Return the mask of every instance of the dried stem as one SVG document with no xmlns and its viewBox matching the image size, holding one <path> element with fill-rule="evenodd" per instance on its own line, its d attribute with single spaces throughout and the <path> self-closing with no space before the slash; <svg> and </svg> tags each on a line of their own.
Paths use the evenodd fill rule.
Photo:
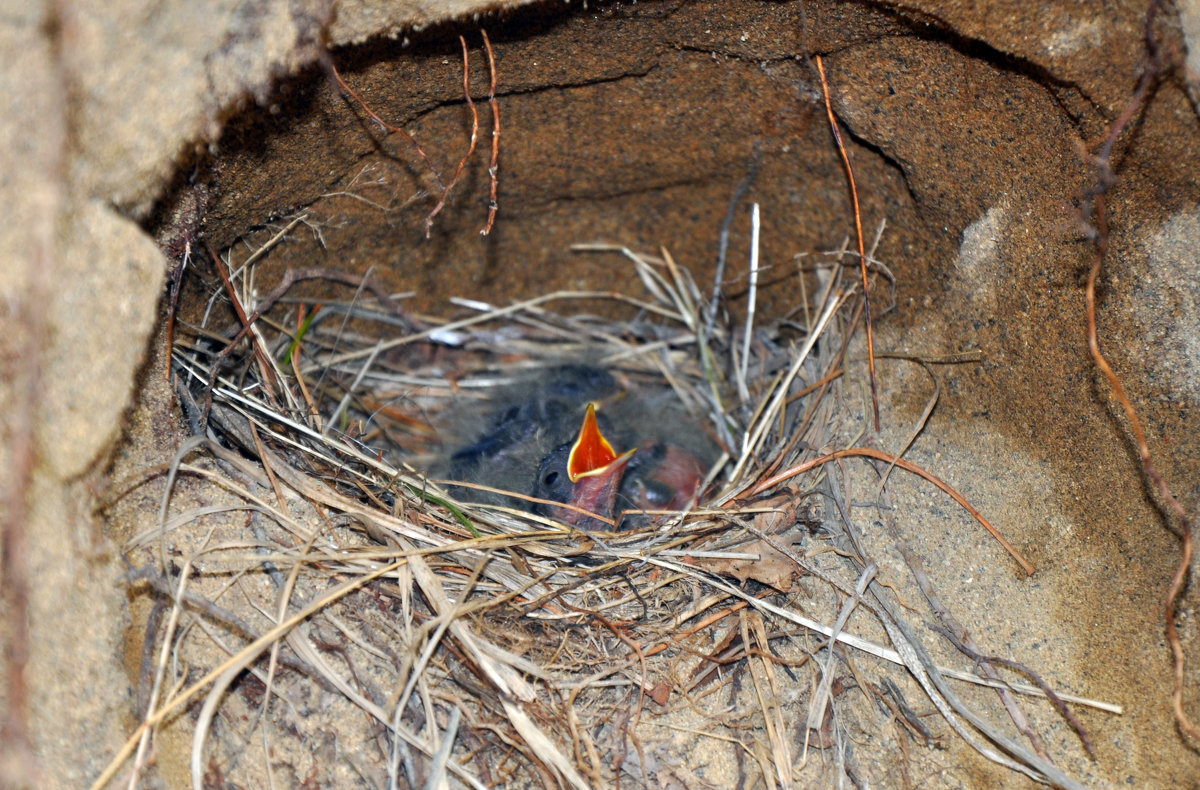
<svg viewBox="0 0 1200 790">
<path fill-rule="evenodd" d="M 984 527 L 1018 563 L 1028 575 L 1032 575 L 1036 569 L 1003 536 L 993 525 L 956 490 L 936 476 L 913 463 L 876 449 L 867 447 L 855 447 L 836 451 L 804 462 L 759 482 L 741 497 L 746 498 L 763 492 L 785 481 L 826 463 L 840 458 L 861 456 L 887 461 L 900 468 L 922 477 L 935 485 L 950 496 Z"/>
<path fill-rule="evenodd" d="M 819 72 L 827 115 L 834 139 L 847 174 L 852 199 L 863 289 L 864 316 L 868 356 L 870 386 L 871 390 L 875 432 L 878 433 L 881 429 L 873 339 L 873 329 L 870 302 L 870 286 L 859 200 L 851 163 L 844 145 L 837 122 L 832 110 L 826 76 L 821 55 L 816 55 L 815 60 Z"/>
<path fill-rule="evenodd" d="M 445 188 L 437 167 L 411 134 L 402 128 L 391 125 L 376 114 L 342 78 L 331 58 L 327 58 L 325 62 L 331 75 L 344 92 L 368 114 L 372 119 L 386 130 L 402 135 L 413 147 L 425 162 L 429 170 L 433 175 L 439 187 Z"/>
<path fill-rule="evenodd" d="M 496 99 L 497 75 L 493 50 L 486 30 L 480 30 L 487 56 L 490 79 L 488 100 L 493 115 L 491 156 L 488 170 L 490 186 L 489 191 L 489 207 L 487 221 L 480 234 L 486 236 L 491 232 L 498 209 L 498 165 L 501 122 L 499 105 Z"/>
</svg>

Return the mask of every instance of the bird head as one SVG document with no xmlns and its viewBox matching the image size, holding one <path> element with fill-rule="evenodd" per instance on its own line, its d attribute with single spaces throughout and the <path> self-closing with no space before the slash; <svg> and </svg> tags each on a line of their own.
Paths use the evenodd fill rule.
<svg viewBox="0 0 1200 790">
<path fill-rule="evenodd" d="M 573 443 L 561 446 L 547 456 L 539 467 L 532 496 L 553 503 L 561 503 L 570 507 L 538 503 L 536 512 L 554 517 L 572 526 L 586 530 L 602 530 L 613 527 L 602 519 L 612 518 L 624 474 L 637 448 L 618 455 L 600 429 L 596 416 L 596 405 L 593 401 L 588 406 L 579 434 Z"/>
</svg>

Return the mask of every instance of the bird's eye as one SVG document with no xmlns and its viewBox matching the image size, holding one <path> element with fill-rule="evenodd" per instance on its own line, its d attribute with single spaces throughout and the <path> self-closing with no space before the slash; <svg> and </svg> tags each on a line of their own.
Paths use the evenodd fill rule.
<svg viewBox="0 0 1200 790">
<path fill-rule="evenodd" d="M 550 486 L 556 483 L 559 477 L 559 471 L 551 471 L 544 477 L 543 481 L 545 485 Z"/>
</svg>

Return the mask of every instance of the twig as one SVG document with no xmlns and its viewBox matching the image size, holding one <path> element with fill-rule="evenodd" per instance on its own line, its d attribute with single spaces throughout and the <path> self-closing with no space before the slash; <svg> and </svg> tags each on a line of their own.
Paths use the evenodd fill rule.
<svg viewBox="0 0 1200 790">
<path fill-rule="evenodd" d="M 747 312 L 738 379 L 738 385 L 743 402 L 748 401 L 749 397 L 746 381 L 748 370 L 757 297 L 759 268 L 760 212 L 758 203 L 754 203 L 751 212 L 751 239 Z"/>
<path fill-rule="evenodd" d="M 989 664 L 999 664 L 1024 674 L 1040 689 L 1059 714 L 1065 718 L 1081 740 L 1089 756 L 1095 761 L 1096 756 L 1092 742 L 1082 724 L 1064 702 L 1040 676 L 1037 672 L 1022 663 L 998 656 L 984 656 L 960 639 L 951 629 L 933 624 L 932 628 L 945 636 L 962 652 L 974 661 L 982 665 Z"/>
<path fill-rule="evenodd" d="M 639 557 L 651 565 L 702 579 L 709 586 L 738 599 L 763 612 L 826 636 L 833 636 L 832 628 L 790 609 L 774 605 L 770 601 L 750 595 L 720 579 L 699 574 L 696 568 L 668 561 L 658 556 Z M 990 680 L 971 672 L 964 672 L 938 666 L 938 671 L 944 676 L 975 685 L 994 688 L 1006 687 L 1031 696 L 1042 696 L 1041 690 L 1031 685 Z M 839 643 L 850 646 L 894 664 L 903 665 L 905 660 L 894 650 L 881 646 L 847 631 L 843 631 L 835 637 Z M 1123 707 L 1111 703 L 1060 693 L 1061 699 L 1116 714 L 1124 714 Z M 766 540 L 777 550 L 784 549 L 781 553 L 790 554 L 785 547 L 766 536 Z"/>
<path fill-rule="evenodd" d="M 814 58 L 819 72 L 827 115 L 837 147 L 847 173 L 852 198 L 861 272 L 862 276 L 864 313 L 869 367 L 869 375 L 874 417 L 874 426 L 877 434 L 881 429 L 873 340 L 873 332 L 870 302 L 870 286 L 858 194 L 851 164 L 840 134 L 839 128 L 832 110 L 828 87 L 822 57 L 818 55 Z"/>
<path fill-rule="evenodd" d="M 488 101 L 492 111 L 493 118 L 491 155 L 488 171 L 490 184 L 489 193 L 489 207 L 487 221 L 480 234 L 486 236 L 491 232 L 498 209 L 498 168 L 499 146 L 501 130 L 501 122 L 499 105 L 496 99 L 497 75 L 493 50 L 488 36 L 485 29 L 480 29 L 487 55 L 490 78 Z"/>
<path fill-rule="evenodd" d="M 869 588 L 878 607 L 880 620 L 897 652 L 912 675 L 917 680 L 948 724 L 970 745 L 990 760 L 1038 779 L 1038 774 L 1061 787 L 1080 787 L 1054 765 L 1035 738 L 1035 752 L 1031 753 L 961 701 L 945 681 L 944 672 L 935 664 L 922 644 L 914 636 L 895 603 L 886 594 L 878 583 Z M 842 518 L 843 526 L 857 554 L 857 563 L 873 563 L 866 549 L 861 534 L 850 519 L 847 504 L 839 489 L 836 474 L 826 477 Z M 1016 762 L 978 739 L 973 732 L 964 726 L 959 717 L 968 722 L 991 742 L 1020 762 Z M 1017 721 L 1023 721 L 1025 717 L 1020 711 Z"/>
<path fill-rule="evenodd" d="M 915 582 L 939 620 L 948 632 L 957 635 L 957 642 L 974 650 L 974 642 L 970 635 L 935 592 L 924 568 L 924 562 L 903 537 L 890 510 L 891 501 L 886 485 L 885 475 L 891 472 L 891 465 L 883 469 L 882 463 L 874 462 L 870 465 L 880 478 L 881 484 L 877 495 L 884 506 L 880 511 L 881 521 L 907 564 Z M 1006 685 L 1002 685 L 1000 676 L 990 665 L 980 664 L 980 674 L 997 683 L 996 688 L 1006 709 L 1018 730 L 1022 732 L 1040 755 L 1047 756 L 1040 738 L 1033 729 L 1027 717 Z"/>
<path fill-rule="evenodd" d="M 9 456 L 0 483 L 0 560 L 0 615 L 3 619 L 3 675 L 5 703 L 0 714 L 0 760 L 5 770 L 0 785 L 13 788 L 38 786 L 39 772 L 29 728 L 30 591 L 31 577 L 27 534 L 34 510 L 35 468 L 50 459 L 40 458 L 36 433 L 47 428 L 42 405 L 48 369 L 45 350 L 52 341 L 48 305 L 54 303 L 55 275 L 63 249 L 58 239 L 65 238 L 65 132 L 67 75 L 63 47 L 64 30 L 55 35 L 42 35 L 55 48 L 51 59 L 57 72 L 47 83 L 60 89 L 46 103 L 52 109 L 39 125 L 39 135 L 51 135 L 40 143 L 50 155 L 46 160 L 44 209 L 28 230 L 32 255 L 19 263 L 8 264 L 11 272 L 21 267 L 25 285 L 8 298 L 5 312 L 10 350 L 3 362 L 5 419 L 0 423 L 0 435 Z M 64 22 L 59 5 L 51 3 L 46 19 L 55 29 Z M 44 519 L 49 508 L 41 508 Z"/>
<path fill-rule="evenodd" d="M 736 215 L 737 207 L 755 178 L 761 161 L 761 150 L 757 141 L 747 166 L 746 175 L 739 181 L 730 199 L 727 212 L 720 229 L 718 258 L 714 278 L 712 295 L 705 315 L 705 335 L 711 338 L 721 300 L 728 245 L 731 227 Z"/>
<path fill-rule="evenodd" d="M 1055 765 L 1030 752 L 994 727 L 988 721 L 965 705 L 945 680 L 945 674 L 938 669 L 920 642 L 900 617 L 894 604 L 877 587 L 873 586 L 872 591 L 878 604 L 888 613 L 889 617 L 881 620 L 893 644 L 904 659 L 907 667 L 922 686 L 948 723 L 974 748 L 989 759 L 1040 781 L 1046 781 L 1063 788 L 1082 789 L 1082 785 L 1074 781 Z M 956 718 L 955 712 L 1004 751 L 1021 761 L 1016 763 L 982 743 Z"/>
<path fill-rule="evenodd" d="M 901 458 L 915 442 L 918 437 L 924 429 L 927 422 L 940 398 L 940 382 L 928 363 L 922 361 L 918 362 L 934 383 L 934 391 L 927 402 L 907 440 L 896 453 L 896 458 Z M 882 474 L 876 496 L 884 490 L 893 467 L 889 466 L 887 470 Z"/>
<path fill-rule="evenodd" d="M 372 278 L 319 267 L 289 269 L 280 280 L 279 284 L 258 303 L 254 312 L 247 316 L 226 277 L 221 277 L 226 283 L 232 300 L 241 320 L 242 327 L 215 357 L 206 390 L 203 418 L 206 422 L 211 405 L 211 392 L 220 368 L 218 363 L 230 354 L 243 337 L 250 332 L 259 319 L 267 312 L 298 282 L 315 279 L 323 279 L 370 290 L 383 306 L 399 316 L 404 316 L 403 312 L 391 299 L 385 290 Z M 218 271 L 223 272 L 218 255 L 210 249 L 210 253 L 217 263 Z"/>
<path fill-rule="evenodd" d="M 374 351 L 363 364 L 352 383 L 347 387 L 344 396 L 340 401 L 321 432 L 325 435 L 331 426 L 335 424 L 340 420 L 341 414 L 345 411 L 353 397 L 355 392 L 373 364 L 378 355 L 379 343 L 377 343 Z"/>
<path fill-rule="evenodd" d="M 852 596 L 845 601 L 832 628 L 827 645 L 827 658 L 821 666 L 821 681 L 811 695 L 805 732 L 805 748 L 807 752 L 809 732 L 819 728 L 822 716 L 827 706 L 832 704 L 831 684 L 833 680 L 832 667 L 836 657 L 834 649 L 838 637 L 842 632 L 850 615 L 862 600 L 868 585 L 875 577 L 878 569 L 874 562 L 870 562 L 863 568 Z"/>
<path fill-rule="evenodd" d="M 840 294 L 830 300 L 804 345 L 795 357 L 789 370 L 776 386 L 775 391 L 767 407 L 750 431 L 745 434 L 741 454 L 731 476 L 736 481 L 750 462 L 750 458 L 756 453 L 768 428 L 772 424 L 782 408 L 789 388 L 837 309 L 842 301 Z"/>
<path fill-rule="evenodd" d="M 867 447 L 857 447 L 840 450 L 818 457 L 797 465 L 761 481 L 737 498 L 741 499 L 756 495 L 778 484 L 838 458 L 861 456 L 887 461 L 905 470 L 918 475 L 937 486 L 971 514 L 1005 549 L 1018 563 L 1029 576 L 1036 570 L 1001 534 L 985 517 L 951 486 L 929 472 L 910 462 L 879 450 Z"/>
<path fill-rule="evenodd" d="M 434 177 L 439 187 L 445 188 L 439 172 L 430 158 L 417 142 L 413 136 L 404 129 L 389 124 L 376 114 L 341 77 L 331 57 L 327 57 L 323 60 L 331 75 L 346 94 L 351 98 L 377 123 L 386 130 L 400 134 L 409 142 L 421 157 Z"/>
<path fill-rule="evenodd" d="M 243 328 L 218 356 L 218 360 L 229 354 L 239 341 L 249 333 L 255 356 L 258 362 L 265 391 L 273 398 L 280 387 L 270 355 L 266 349 L 261 337 L 254 331 L 254 325 L 263 310 L 256 310 L 253 319 L 248 318 L 245 309 L 234 288 L 224 262 L 210 245 L 209 251 L 213 264 L 221 279 L 231 303 Z"/>
<path fill-rule="evenodd" d="M 451 711 L 441 745 L 433 757 L 433 764 L 426 785 L 426 790 L 436 790 L 447 785 L 446 768 L 450 755 L 456 741 L 462 712 L 460 706 L 455 706 Z"/>
</svg>

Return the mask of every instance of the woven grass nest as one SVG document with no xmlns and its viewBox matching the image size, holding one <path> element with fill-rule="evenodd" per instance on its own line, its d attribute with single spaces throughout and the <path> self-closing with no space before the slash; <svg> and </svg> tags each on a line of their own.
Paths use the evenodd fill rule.
<svg viewBox="0 0 1200 790">
<path fill-rule="evenodd" d="M 960 639 L 954 668 L 933 660 L 926 643 L 951 644 L 925 620 L 931 605 L 947 630 L 947 603 L 904 599 L 880 580 L 874 554 L 901 543 L 888 502 L 889 457 L 864 445 L 871 412 L 862 351 L 851 342 L 862 315 L 856 255 L 832 254 L 803 258 L 803 276 L 818 287 L 806 304 L 770 324 L 755 323 L 751 279 L 749 319 L 733 320 L 720 293 L 703 292 L 671 257 L 593 246 L 576 254 L 606 255 L 639 274 L 643 293 L 560 293 L 501 307 L 463 300 L 454 319 L 425 319 L 352 277 L 343 302 L 292 299 L 285 284 L 257 304 L 250 298 L 253 267 L 230 263 L 225 286 L 214 277 L 205 318 L 176 330 L 172 375 L 194 434 L 171 468 L 159 522 L 127 546 L 132 576 L 161 602 L 147 629 L 145 713 L 133 769 L 140 772 L 158 737 L 189 735 L 193 785 L 429 787 L 828 787 L 848 778 L 860 786 L 907 786 L 937 770 L 938 749 L 963 743 L 1014 771 L 1053 785 L 1073 786 L 1022 716 L 1006 723 L 994 713 L 1023 696 L 1042 712 L 1040 727 L 1066 731 L 1070 705 L 1103 705 L 1054 693 L 1017 669 L 981 662 Z M 611 531 L 580 531 L 518 507 L 475 501 L 430 472 L 448 451 L 444 427 L 462 410 L 539 371 L 583 360 L 617 379 L 672 392 L 722 451 L 693 507 Z M 844 491 L 850 467 L 874 481 L 874 509 L 848 504 Z M 617 320 L 580 314 L 580 306 L 602 304 Z"/>
</svg>

